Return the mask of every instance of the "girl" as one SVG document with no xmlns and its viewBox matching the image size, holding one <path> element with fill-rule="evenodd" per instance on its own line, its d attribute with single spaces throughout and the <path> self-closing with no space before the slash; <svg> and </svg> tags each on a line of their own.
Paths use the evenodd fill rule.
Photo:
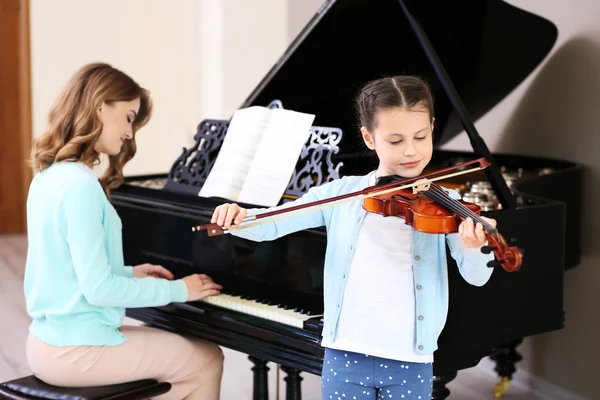
<svg viewBox="0 0 600 400">
<path fill-rule="evenodd" d="M 223 354 L 218 346 L 153 328 L 121 326 L 126 307 L 147 307 L 196 300 L 219 293 L 221 287 L 204 275 L 193 275 L 173 281 L 173 274 L 161 266 L 145 264 L 132 267 L 123 265 L 120 219 L 107 198 L 110 190 L 123 182 L 123 167 L 135 154 L 135 133 L 149 121 L 152 109 L 150 95 L 127 75 L 109 65 L 97 63 L 84 66 L 72 77 L 50 112 L 47 131 L 33 144 L 32 163 L 35 174 L 30 187 L 27 203 L 28 249 L 24 283 L 27 310 L 32 319 L 26 346 L 27 359 L 32 373 L 47 383 L 60 386 L 84 386 L 107 385 L 149 378 L 170 382 L 173 388 L 162 399 L 219 399 Z M 108 156 L 110 165 L 99 181 L 92 170 L 101 154 Z"/>
<path fill-rule="evenodd" d="M 230 230 L 233 235 L 257 241 L 272 240 L 299 230 L 326 225 L 328 234 L 324 276 L 324 324 L 322 345 L 326 347 L 322 375 L 322 399 L 429 399 L 432 391 L 432 363 L 438 337 L 445 323 L 447 312 L 448 285 L 445 242 L 447 242 L 462 275 L 469 283 L 479 286 L 487 282 L 493 271 L 485 265 L 494 256 L 481 253 L 480 248 L 486 241 L 482 226 L 469 219 L 462 222 L 458 233 L 443 235 L 424 234 L 414 230 L 401 218 L 385 217 L 364 211 L 360 200 L 244 229 Z M 357 99 L 357 109 L 360 120 L 362 138 L 369 149 L 375 151 L 379 160 L 378 169 L 364 176 L 349 176 L 311 189 L 302 197 L 279 208 L 310 202 L 360 190 L 398 175 L 406 178 L 419 176 L 432 157 L 433 101 L 427 84 L 416 76 L 394 76 L 370 82 L 361 91 Z M 235 204 L 224 204 L 215 209 L 211 222 L 227 228 L 233 223 L 240 224 L 244 217 L 264 211 L 259 209 L 246 210 Z M 450 191 L 451 197 L 458 198 L 458 193 Z M 486 219 L 494 226 L 495 220 Z"/>
</svg>

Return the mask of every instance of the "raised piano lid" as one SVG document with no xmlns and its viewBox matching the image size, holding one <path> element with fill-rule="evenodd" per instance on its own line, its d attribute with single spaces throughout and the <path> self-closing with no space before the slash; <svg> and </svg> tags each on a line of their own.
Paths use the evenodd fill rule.
<svg viewBox="0 0 600 400">
<path fill-rule="evenodd" d="M 437 144 L 445 143 L 464 129 L 458 118 L 434 70 L 405 15 L 398 0 L 330 0 L 325 2 L 272 68 L 240 106 L 266 105 L 274 99 L 280 99 L 285 108 L 316 114 L 315 125 L 340 127 L 345 133 L 341 153 L 354 153 L 363 149 L 357 133 L 353 97 L 360 86 L 370 80 L 393 74 L 416 74 L 422 76 L 431 84 L 435 102 Z M 552 22 L 499 0 L 405 0 L 406 6 L 421 25 L 434 48 L 472 119 L 476 120 L 492 108 L 517 87 L 540 63 L 550 51 L 557 38 L 557 28 Z"/>
<path fill-rule="evenodd" d="M 505 209 L 516 207 L 514 200 L 501 176 L 495 158 L 511 162 L 511 167 L 533 168 L 554 168 L 569 173 L 553 174 L 544 178 L 528 179 L 516 186 L 516 191 L 567 203 L 567 267 L 578 265 L 580 253 L 580 166 L 568 162 L 530 157 L 493 156 L 472 123 L 492 109 L 518 86 L 549 54 L 557 39 L 558 30 L 551 21 L 500 0 L 387 0 L 327 0 L 266 75 L 240 106 L 265 105 L 278 98 L 285 108 L 316 114 L 315 125 L 339 127 L 345 132 L 338 155 L 332 157 L 334 162 L 344 161 L 342 175 L 360 174 L 374 168 L 374 159 L 358 156 L 366 151 L 358 130 L 354 99 L 359 88 L 369 80 L 396 74 L 414 74 L 422 76 L 430 83 L 435 103 L 435 143 L 438 147 L 465 130 L 473 144 L 474 157 L 486 157 L 493 164 L 485 172 Z M 419 26 L 410 23 L 407 15 L 412 16 Z M 439 64 L 430 58 L 434 52 L 439 59 Z M 431 46 L 423 43 L 423 35 Z M 448 78 L 442 85 L 444 74 Z"/>
</svg>

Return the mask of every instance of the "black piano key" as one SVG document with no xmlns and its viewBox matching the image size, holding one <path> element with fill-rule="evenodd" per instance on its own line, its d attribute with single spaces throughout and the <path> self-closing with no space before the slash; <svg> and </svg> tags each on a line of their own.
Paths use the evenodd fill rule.
<svg viewBox="0 0 600 400">
<path fill-rule="evenodd" d="M 317 332 L 322 332 L 323 325 L 323 321 L 322 318 L 311 318 L 304 322 L 304 329 Z"/>
</svg>

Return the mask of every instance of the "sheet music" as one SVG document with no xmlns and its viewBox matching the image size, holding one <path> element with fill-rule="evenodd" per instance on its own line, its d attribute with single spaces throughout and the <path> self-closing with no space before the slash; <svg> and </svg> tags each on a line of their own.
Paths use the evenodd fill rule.
<svg viewBox="0 0 600 400">
<path fill-rule="evenodd" d="M 238 197 L 238 202 L 253 204 L 269 207 L 277 205 L 285 191 L 291 178 L 303 147 L 308 139 L 315 115 L 282 109 L 273 109 L 262 136 Z"/>
<path fill-rule="evenodd" d="M 264 107 L 255 106 L 238 110 L 233 115 L 217 159 L 198 195 L 202 197 L 223 197 L 235 202 L 241 190 L 255 155 L 256 150 L 261 142 L 261 137 L 267 125 L 272 110 Z"/>
</svg>

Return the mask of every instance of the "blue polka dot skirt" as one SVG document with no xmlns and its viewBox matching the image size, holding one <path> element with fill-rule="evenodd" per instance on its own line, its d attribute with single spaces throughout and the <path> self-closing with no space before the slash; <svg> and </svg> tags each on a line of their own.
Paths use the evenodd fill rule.
<svg viewBox="0 0 600 400">
<path fill-rule="evenodd" d="M 432 363 L 415 363 L 398 361 L 350 352 L 326 348 L 323 365 L 322 376 L 322 400 L 394 400 L 398 399 L 407 400 L 421 400 L 430 399 L 432 391 L 433 371 Z"/>
</svg>

